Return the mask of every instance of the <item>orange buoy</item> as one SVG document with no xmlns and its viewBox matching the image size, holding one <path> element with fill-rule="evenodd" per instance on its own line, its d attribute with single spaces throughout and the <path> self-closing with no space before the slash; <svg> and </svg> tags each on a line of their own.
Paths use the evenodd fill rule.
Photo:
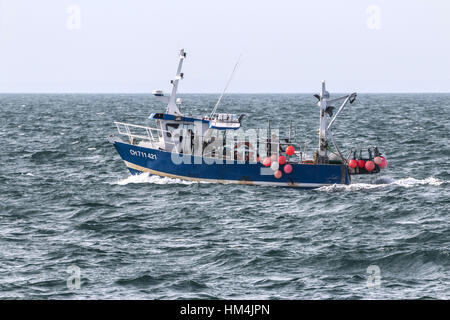
<svg viewBox="0 0 450 320">
<path fill-rule="evenodd" d="M 365 169 L 370 172 L 373 170 L 374 170 L 375 166 L 374 162 L 370 160 L 366 162 L 365 165 Z"/>
<path fill-rule="evenodd" d="M 283 169 L 286 174 L 290 174 L 293 170 L 293 168 L 291 164 L 286 164 Z"/>
<path fill-rule="evenodd" d="M 355 159 L 351 159 L 348 164 L 349 167 L 352 168 L 356 168 L 358 164 L 358 163 Z"/>
<path fill-rule="evenodd" d="M 364 168 L 365 164 L 365 161 L 361 159 L 362 160 L 358 160 L 358 164 L 357 162 L 359 168 Z"/>
<path fill-rule="evenodd" d="M 295 152 L 295 150 L 293 146 L 288 146 L 286 149 L 286 153 L 287 155 L 292 156 Z"/>
<path fill-rule="evenodd" d="M 282 173 L 281 170 L 276 170 L 274 173 L 275 178 L 280 179 L 282 177 Z"/>
<path fill-rule="evenodd" d="M 263 161 L 263 165 L 266 167 L 269 167 L 271 165 L 271 161 L 270 157 L 266 157 Z"/>
<path fill-rule="evenodd" d="M 281 165 L 284 165 L 286 162 L 286 158 L 284 156 L 280 155 L 278 159 L 278 163 Z"/>
</svg>

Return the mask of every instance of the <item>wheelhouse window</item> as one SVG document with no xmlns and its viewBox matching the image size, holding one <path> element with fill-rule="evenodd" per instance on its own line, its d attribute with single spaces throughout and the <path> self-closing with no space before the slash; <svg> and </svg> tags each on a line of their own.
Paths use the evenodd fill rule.
<svg viewBox="0 0 450 320">
<path fill-rule="evenodd" d="M 169 138 L 173 135 L 171 134 L 174 130 L 178 129 L 179 125 L 180 124 L 172 124 L 168 123 L 167 125 L 166 123 L 166 130 L 169 131 L 165 133 L 167 133 L 167 137 L 169 137 Z"/>
</svg>

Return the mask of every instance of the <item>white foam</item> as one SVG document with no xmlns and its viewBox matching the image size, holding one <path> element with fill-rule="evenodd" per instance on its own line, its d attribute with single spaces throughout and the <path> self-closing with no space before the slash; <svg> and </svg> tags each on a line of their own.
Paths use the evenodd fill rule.
<svg viewBox="0 0 450 320">
<path fill-rule="evenodd" d="M 188 181 L 179 179 L 175 179 L 166 177 L 162 177 L 154 175 L 150 175 L 148 172 L 137 175 L 131 175 L 126 178 L 113 183 L 111 184 L 121 185 L 146 183 L 163 185 L 168 184 L 191 184 L 198 183 L 193 181 Z"/>
<path fill-rule="evenodd" d="M 391 186 L 399 186 L 409 188 L 422 185 L 439 186 L 447 182 L 433 177 L 429 177 L 425 179 L 417 179 L 408 176 L 408 178 L 389 181 L 387 178 L 388 183 L 355 183 L 348 185 L 336 185 L 326 186 L 316 189 L 322 191 L 341 191 L 339 190 L 348 191 L 354 191 L 384 188 Z"/>
<path fill-rule="evenodd" d="M 315 190 L 324 191 L 354 191 L 384 188 L 391 186 L 399 186 L 407 188 L 422 185 L 439 186 L 447 182 L 433 177 L 429 177 L 425 179 L 417 179 L 409 177 L 408 178 L 396 180 L 385 178 L 377 180 L 373 183 L 353 183 L 349 185 L 342 185 L 338 184 L 321 187 Z M 116 185 L 139 184 L 144 184 L 146 183 L 162 185 L 171 184 L 182 184 L 187 185 L 199 183 L 210 183 L 208 182 L 199 182 L 165 177 L 161 177 L 156 175 L 152 175 L 147 172 L 137 175 L 131 175 L 126 178 L 110 183 Z"/>
<path fill-rule="evenodd" d="M 410 187 L 418 185 L 424 185 L 439 186 L 444 183 L 446 183 L 447 182 L 433 177 L 429 177 L 425 179 L 420 179 L 410 178 L 402 179 L 392 182 L 395 184 L 406 187 Z"/>
<path fill-rule="evenodd" d="M 21 175 L 31 176 L 34 177 L 35 175 L 33 173 L 29 172 L 27 173 L 21 173 Z"/>
</svg>

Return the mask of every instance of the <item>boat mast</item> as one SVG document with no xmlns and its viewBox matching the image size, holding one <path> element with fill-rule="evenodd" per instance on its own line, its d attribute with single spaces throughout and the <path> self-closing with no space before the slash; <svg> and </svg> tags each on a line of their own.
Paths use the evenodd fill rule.
<svg viewBox="0 0 450 320">
<path fill-rule="evenodd" d="M 322 87 L 320 96 L 318 95 L 314 95 L 318 100 L 318 105 L 320 109 L 319 141 L 319 145 L 318 149 L 314 152 L 314 162 L 318 164 L 329 163 L 329 159 L 327 153 L 328 143 L 327 139 L 327 135 L 329 135 L 336 150 L 344 163 L 346 162 L 340 151 L 332 134 L 330 129 L 332 125 L 347 103 L 350 102 L 351 105 L 356 98 L 357 94 L 355 93 L 350 94 L 340 97 L 334 99 L 330 99 L 330 95 L 326 88 L 325 81 L 322 81 Z M 330 105 L 333 103 L 343 101 L 340 107 L 336 113 L 333 118 L 333 113 L 334 106 Z M 331 121 L 328 123 L 327 115 L 332 117 Z"/>
<path fill-rule="evenodd" d="M 179 80 L 183 79 L 184 74 L 181 71 L 183 62 L 186 57 L 186 53 L 183 48 L 180 51 L 178 69 L 177 67 L 177 72 L 173 80 L 171 80 L 172 87 L 172 92 L 170 96 L 164 96 L 163 91 L 159 90 L 153 90 L 153 95 L 161 101 L 168 104 L 167 105 L 165 113 L 170 114 L 177 115 L 181 115 L 178 105 L 182 104 L 181 103 L 181 99 L 177 99 L 176 97 L 178 86 Z"/>
<path fill-rule="evenodd" d="M 179 58 L 179 62 L 176 75 L 172 81 L 171 79 L 171 84 L 173 85 L 172 92 L 170 96 L 166 111 L 166 113 L 170 114 L 174 114 L 181 115 L 181 113 L 178 107 L 176 97 L 177 90 L 178 86 L 178 82 L 182 79 L 184 75 L 181 71 L 183 62 L 186 57 L 186 53 L 183 48 L 182 50 L 181 48 Z"/>
<path fill-rule="evenodd" d="M 327 148 L 328 144 L 326 135 L 327 125 L 327 120 L 326 116 L 327 102 L 329 97 L 329 93 L 326 89 L 325 81 L 322 81 L 322 87 L 320 96 L 320 100 L 318 101 L 318 105 L 320 109 L 320 114 L 319 137 L 319 147 L 316 152 L 315 157 L 315 162 L 320 164 L 321 163 L 328 163 Z"/>
</svg>

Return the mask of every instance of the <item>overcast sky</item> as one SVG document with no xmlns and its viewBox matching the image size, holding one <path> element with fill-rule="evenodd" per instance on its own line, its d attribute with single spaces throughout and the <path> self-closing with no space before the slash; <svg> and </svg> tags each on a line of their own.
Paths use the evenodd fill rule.
<svg viewBox="0 0 450 320">
<path fill-rule="evenodd" d="M 229 92 L 258 93 L 278 93 L 317 92 L 320 88 L 320 81 L 325 78 L 331 92 L 450 92 L 450 0 L 346 0 L 270 1 L 228 0 L 224 1 L 122 0 L 0 0 L 0 92 L 96 92 L 145 93 L 155 89 L 169 90 L 169 80 L 175 75 L 179 49 L 183 47 L 187 53 L 184 71 L 185 77 L 180 86 L 180 93 L 221 92 L 238 57 L 242 54 L 242 61 L 229 87 Z"/>
</svg>

